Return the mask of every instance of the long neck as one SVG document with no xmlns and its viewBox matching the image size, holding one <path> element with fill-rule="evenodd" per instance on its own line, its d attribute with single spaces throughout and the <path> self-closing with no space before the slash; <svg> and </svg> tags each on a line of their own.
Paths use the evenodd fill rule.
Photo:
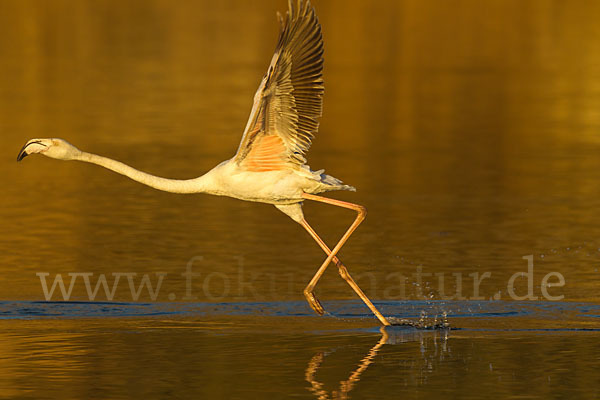
<svg viewBox="0 0 600 400">
<path fill-rule="evenodd" d="M 211 192 L 211 179 L 207 174 L 198 178 L 183 180 L 162 178 L 138 170 L 121 162 L 91 153 L 83 152 L 75 160 L 96 164 L 122 175 L 126 176 L 135 181 L 162 191 L 177 193 L 192 193 Z"/>
</svg>

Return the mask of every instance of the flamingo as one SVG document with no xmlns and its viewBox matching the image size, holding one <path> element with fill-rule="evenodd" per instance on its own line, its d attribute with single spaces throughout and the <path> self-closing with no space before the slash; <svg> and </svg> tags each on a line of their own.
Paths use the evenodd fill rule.
<svg viewBox="0 0 600 400">
<path fill-rule="evenodd" d="M 83 151 L 61 138 L 30 139 L 18 154 L 17 161 L 36 153 L 58 160 L 74 160 L 96 164 L 158 190 L 176 193 L 202 193 L 237 198 L 242 200 L 272 204 L 302 226 L 328 255 L 304 290 L 304 295 L 312 309 L 319 315 L 324 315 L 324 310 L 313 289 L 331 262 L 335 263 L 341 276 L 359 296 L 383 325 L 390 325 L 352 278 L 347 269 L 336 255 L 366 216 L 366 208 L 360 205 L 321 196 L 320 193 L 337 190 L 355 191 L 354 187 L 344 184 L 338 179 L 325 174 L 324 170 L 312 171 L 306 163 L 305 156 L 317 131 L 321 115 L 324 86 L 322 75 L 323 65 L 323 43 L 320 23 L 309 0 L 298 0 L 295 5 L 289 0 L 285 18 L 277 13 L 280 26 L 279 38 L 269 66 L 255 94 L 253 105 L 240 144 L 234 157 L 219 164 L 202 176 L 192 179 L 169 179 L 148 174 L 116 160 Z M 356 211 L 356 218 L 336 245 L 331 250 L 304 218 L 302 204 L 306 199 Z"/>
</svg>

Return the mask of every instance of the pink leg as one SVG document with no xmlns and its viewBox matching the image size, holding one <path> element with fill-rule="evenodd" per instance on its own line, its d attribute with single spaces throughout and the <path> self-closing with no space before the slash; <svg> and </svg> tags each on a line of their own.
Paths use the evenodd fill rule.
<svg viewBox="0 0 600 400">
<path fill-rule="evenodd" d="M 333 261 L 338 267 L 339 272 L 341 276 L 352 288 L 375 315 L 383 325 L 391 325 L 376 308 L 348 273 L 347 269 L 336 256 L 343 245 L 358 226 L 365 218 L 366 214 L 366 209 L 362 206 L 342 201 L 304 193 L 304 198 L 342 207 L 355 210 L 358 214 L 355 220 L 334 248 L 332 251 L 324 242 L 306 221 L 302 220 L 300 223 L 309 233 L 325 252 L 328 256 L 311 280 L 305 289 L 304 294 L 314 311 L 321 315 L 325 312 L 319 301 L 315 296 L 313 291 L 318 281 L 325 271 L 329 264 Z"/>
</svg>

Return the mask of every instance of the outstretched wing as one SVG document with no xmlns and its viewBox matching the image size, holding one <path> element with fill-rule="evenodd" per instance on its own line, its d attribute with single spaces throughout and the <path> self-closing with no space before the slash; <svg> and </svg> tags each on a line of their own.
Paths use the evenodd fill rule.
<svg viewBox="0 0 600 400">
<path fill-rule="evenodd" d="M 296 6 L 289 0 L 289 9 L 284 20 L 278 13 L 281 26 L 279 39 L 267 73 L 264 77 L 254 97 L 254 104 L 239 147 L 234 159 L 243 169 L 259 172 L 284 169 L 292 164 L 302 165 L 307 161 L 304 157 L 318 128 L 318 119 L 322 113 L 322 101 L 324 90 L 322 75 L 323 63 L 323 44 L 320 24 L 309 1 L 298 0 Z"/>
</svg>

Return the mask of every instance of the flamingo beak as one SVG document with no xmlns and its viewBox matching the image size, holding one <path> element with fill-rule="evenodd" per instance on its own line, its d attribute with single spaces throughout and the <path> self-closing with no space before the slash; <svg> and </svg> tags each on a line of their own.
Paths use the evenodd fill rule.
<svg viewBox="0 0 600 400">
<path fill-rule="evenodd" d="M 29 154 L 27 151 L 27 147 L 32 144 L 40 144 L 44 146 L 44 147 L 48 147 L 42 143 L 40 142 L 42 141 L 30 141 L 23 146 L 19 153 L 17 157 L 17 162 L 21 161 L 21 160 L 29 155 Z"/>
<path fill-rule="evenodd" d="M 17 162 L 21 161 L 21 160 L 29 155 L 26 151 L 26 149 L 25 149 L 27 145 L 25 145 L 21 150 L 18 155 L 17 158 Z"/>
</svg>

